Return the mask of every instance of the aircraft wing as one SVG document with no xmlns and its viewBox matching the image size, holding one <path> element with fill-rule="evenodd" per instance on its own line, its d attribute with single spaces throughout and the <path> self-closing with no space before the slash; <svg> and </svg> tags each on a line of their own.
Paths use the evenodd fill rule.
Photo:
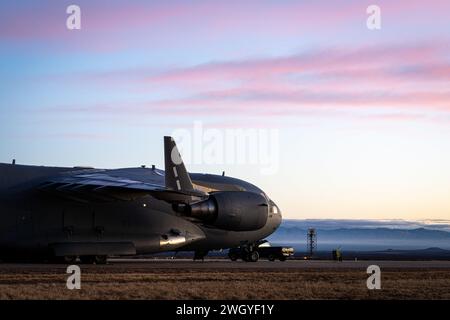
<svg viewBox="0 0 450 320">
<path fill-rule="evenodd" d="M 157 169 L 134 168 L 128 169 L 106 170 L 91 169 L 68 172 L 62 174 L 48 179 L 39 186 L 39 190 L 83 202 L 98 201 L 130 200 L 147 195 L 172 203 L 186 203 L 201 200 L 209 195 L 205 192 L 195 189 L 188 174 L 174 141 L 171 137 L 165 137 L 164 141 L 165 147 L 165 172 Z"/>
<path fill-rule="evenodd" d="M 206 194 L 197 190 L 175 190 L 169 189 L 162 185 L 117 177 L 110 175 L 107 170 L 105 173 L 88 173 L 56 176 L 49 179 L 39 186 L 39 190 L 56 195 L 84 202 L 97 201 L 132 200 L 143 196 L 150 195 L 156 198 L 170 202 L 189 202 L 198 198 L 203 198 Z"/>
</svg>

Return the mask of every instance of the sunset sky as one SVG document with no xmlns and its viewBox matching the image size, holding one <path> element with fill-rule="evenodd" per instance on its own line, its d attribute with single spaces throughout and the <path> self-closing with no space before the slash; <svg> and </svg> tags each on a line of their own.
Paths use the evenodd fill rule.
<svg viewBox="0 0 450 320">
<path fill-rule="evenodd" d="M 260 164 L 221 163 L 215 164 L 186 162 L 189 171 L 222 173 L 247 180 L 259 186 L 280 206 L 284 217 L 306 219 L 334 218 L 347 219 L 450 219 L 450 0 L 408 1 L 382 0 L 294 1 L 105 1 L 0 1 L 0 162 L 9 162 L 15 157 L 20 164 L 111 167 L 137 166 L 142 164 L 163 166 L 163 135 L 171 135 L 178 130 L 193 130 L 196 123 L 219 132 L 248 128 L 278 131 L 278 142 L 273 149 L 278 160 L 276 173 L 262 174 Z M 81 30 L 68 30 L 66 9 L 71 3 L 81 7 Z M 371 3 L 381 7 L 381 30 L 368 30 L 366 9 Z"/>
</svg>

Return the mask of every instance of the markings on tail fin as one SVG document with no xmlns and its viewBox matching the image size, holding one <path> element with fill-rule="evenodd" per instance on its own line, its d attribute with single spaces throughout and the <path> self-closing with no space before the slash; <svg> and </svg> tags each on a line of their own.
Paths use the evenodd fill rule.
<svg viewBox="0 0 450 320">
<path fill-rule="evenodd" d="M 175 142 L 172 137 L 164 137 L 165 166 L 165 179 L 166 187 L 174 190 L 183 191 L 195 191 L 192 182 L 188 173 L 185 167 L 182 159 Z"/>
<path fill-rule="evenodd" d="M 176 181 L 178 191 L 179 190 L 181 190 L 181 187 L 180 182 L 178 178 L 178 174 L 176 167 L 174 165 L 173 170 L 175 178 L 177 178 Z"/>
</svg>

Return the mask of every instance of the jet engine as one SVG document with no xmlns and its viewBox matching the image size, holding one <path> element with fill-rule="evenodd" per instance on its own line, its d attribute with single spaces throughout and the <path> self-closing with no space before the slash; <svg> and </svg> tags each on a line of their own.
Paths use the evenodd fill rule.
<svg viewBox="0 0 450 320">
<path fill-rule="evenodd" d="M 268 217 L 268 202 L 265 196 L 257 193 L 241 191 L 224 191 L 222 192 L 216 192 L 209 195 L 208 199 L 187 205 L 185 209 L 187 215 L 198 219 L 206 223 L 222 229 L 233 231 L 251 231 L 260 229 L 265 225 Z"/>
</svg>

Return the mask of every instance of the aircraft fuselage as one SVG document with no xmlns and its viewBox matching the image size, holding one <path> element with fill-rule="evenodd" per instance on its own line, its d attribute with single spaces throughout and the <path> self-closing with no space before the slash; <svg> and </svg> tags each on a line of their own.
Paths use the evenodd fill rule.
<svg viewBox="0 0 450 320">
<path fill-rule="evenodd" d="M 212 226 L 186 216 L 175 210 L 172 204 L 149 195 L 138 196 L 134 199 L 110 201 L 99 196 L 93 200 L 81 201 L 76 197 L 72 198 L 71 191 L 66 192 L 62 197 L 44 192 L 38 188 L 48 177 L 64 173 L 90 171 L 86 169 L 31 166 L 0 164 L 0 256 L 15 256 L 76 255 L 127 255 L 153 253 L 164 251 L 204 251 L 234 247 L 247 243 L 253 243 L 266 237 L 275 231 L 281 221 L 281 215 L 279 211 L 270 214 L 265 225 L 261 229 L 250 231 L 238 231 L 226 230 Z M 260 190 L 244 181 L 232 178 L 214 175 L 190 174 L 192 182 L 204 188 L 232 190 L 254 188 Z M 113 171 L 119 176 L 142 176 L 150 179 L 162 179 L 157 176 L 164 176 L 164 171 L 148 168 L 130 168 Z"/>
</svg>

